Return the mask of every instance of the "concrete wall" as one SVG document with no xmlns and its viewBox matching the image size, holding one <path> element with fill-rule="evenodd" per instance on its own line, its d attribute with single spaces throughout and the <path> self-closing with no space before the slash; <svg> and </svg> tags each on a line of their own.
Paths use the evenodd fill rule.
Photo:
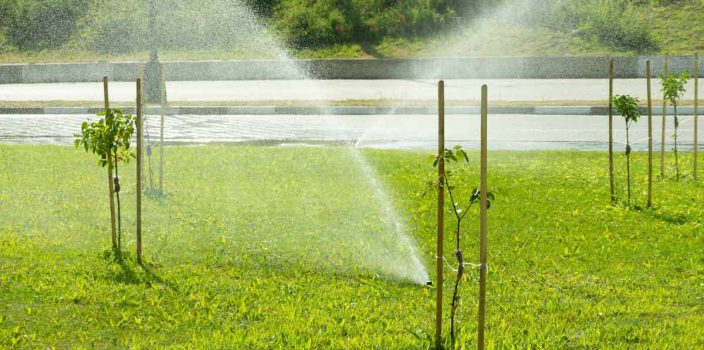
<svg viewBox="0 0 704 350">
<path fill-rule="evenodd" d="M 412 59 L 344 60 L 300 60 L 293 62 L 269 61 L 200 61 L 164 62 L 168 79 L 174 81 L 300 79 L 307 77 L 322 79 L 556 79 L 578 79 L 608 78 L 607 57 L 505 57 L 501 58 L 458 58 Z M 0 65 L 0 84 L 23 83 L 88 82 L 99 82 L 106 74 L 112 81 L 132 81 L 143 69 L 144 62 L 122 62 L 116 63 L 99 62 L 95 63 L 25 64 Z M 663 71 L 664 57 L 622 57 L 615 60 L 615 77 L 620 78 L 643 78 L 645 74 L 645 61 L 651 59 L 654 77 L 659 76 Z M 689 56 L 673 56 L 670 61 L 670 69 L 676 71 L 693 70 L 693 59 Z M 704 56 L 699 61 L 700 76 L 704 76 Z"/>
</svg>

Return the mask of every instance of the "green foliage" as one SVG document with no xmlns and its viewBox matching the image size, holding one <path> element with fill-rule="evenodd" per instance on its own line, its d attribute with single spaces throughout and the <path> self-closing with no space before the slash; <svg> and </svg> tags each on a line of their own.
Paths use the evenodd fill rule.
<svg viewBox="0 0 704 350">
<path fill-rule="evenodd" d="M 157 45 L 162 50 L 222 50 L 240 52 L 253 51 L 261 55 L 274 55 L 276 51 L 269 36 L 265 33 L 266 27 L 259 24 L 246 7 L 240 1 L 212 0 L 193 1 L 189 0 L 172 0 L 170 1 L 157 1 Z M 105 0 L 98 6 L 93 7 L 90 11 L 78 24 L 79 32 L 69 44 L 73 48 L 109 54 L 130 53 L 150 50 L 148 8 L 145 0 Z"/>
<path fill-rule="evenodd" d="M 627 159 L 627 204 L 630 208 L 631 198 L 631 170 L 630 157 L 632 149 L 630 143 L 630 136 L 629 136 L 631 124 L 636 123 L 640 117 L 640 112 L 638 106 L 638 99 L 629 95 L 617 95 L 612 98 L 612 103 L 616 110 L 623 118 L 626 124 L 626 147 L 625 152 Z"/>
<path fill-rule="evenodd" d="M 458 338 L 461 332 L 458 328 L 456 318 L 458 309 L 460 305 L 460 283 L 465 280 L 465 264 L 464 255 L 461 247 L 462 237 L 462 222 L 474 204 L 480 201 L 481 195 L 480 190 L 475 188 L 468 194 L 461 190 L 467 187 L 461 184 L 459 187 L 450 180 L 454 172 L 448 169 L 451 164 L 455 163 L 459 165 L 463 163 L 469 163 L 469 158 L 466 152 L 458 144 L 451 149 L 445 149 L 442 155 L 435 156 L 432 166 L 437 167 L 442 158 L 444 166 L 444 172 L 439 180 L 442 181 L 442 189 L 448 193 L 454 218 L 456 221 L 456 226 L 454 231 L 455 243 L 455 248 L 454 255 L 457 261 L 453 292 L 450 307 L 450 347 L 454 349 Z M 491 207 L 491 202 L 496 198 L 492 192 L 487 192 L 487 209 Z M 467 195 L 468 199 L 463 199 L 462 193 Z M 465 181 L 458 181 L 461 183 L 467 182 Z"/>
<path fill-rule="evenodd" d="M 68 41 L 75 32 L 77 22 L 93 4 L 94 0 L 5 0 L 0 7 L 0 17 L 4 23 L 0 24 L 0 27 L 5 27 L 6 33 L 9 43 L 21 50 L 40 50 L 60 47 Z"/>
<path fill-rule="evenodd" d="M 260 16 L 267 17 L 271 16 L 276 5 L 280 0 L 245 0 L 245 3 L 251 8 Z"/>
<path fill-rule="evenodd" d="M 617 95 L 612 98 L 612 102 L 614 107 L 618 113 L 622 116 L 627 124 L 636 123 L 640 117 L 640 111 L 638 105 L 639 99 L 628 95 Z"/>
<path fill-rule="evenodd" d="M 330 242 L 320 251 L 309 240 L 323 240 L 353 224 L 349 232 L 369 245 L 382 230 L 366 236 L 364 226 L 374 227 L 380 217 L 373 215 L 344 219 L 359 206 L 369 208 L 368 194 L 340 147 L 290 148 L 243 146 L 169 146 L 169 176 L 166 201 L 144 200 L 146 270 L 139 266 L 131 255 L 120 261 L 104 254 L 107 202 L 95 200 L 104 197 L 105 175 L 94 171 L 91 156 L 62 146 L 0 144 L 0 202 L 13 210 L 0 210 L 0 348 L 55 348 L 301 349 L 426 349 L 434 326 L 434 289 L 386 279 L 345 260 L 365 250 Z M 497 349 L 639 348 L 658 349 L 698 349 L 704 340 L 704 315 L 701 311 L 704 239 L 704 193 L 701 182 L 654 182 L 658 206 L 653 211 L 637 211 L 595 203 L 595 198 L 606 198 L 604 152 L 561 151 L 535 152 L 490 152 L 490 183 L 502 201 L 490 214 L 488 253 L 487 342 Z M 391 202 L 406 221 L 410 235 L 418 241 L 421 260 L 430 268 L 435 260 L 436 198 L 419 196 L 418 184 L 428 180 L 430 169 L 426 151 L 363 150 L 391 195 Z M 459 317 L 466 327 L 457 340 L 466 349 L 476 348 L 476 270 L 468 269 L 463 287 L 466 298 Z M 470 183 L 479 182 L 474 163 L 453 163 L 456 172 Z M 468 234 L 462 244 L 469 262 L 476 260 L 479 235 Z M 645 183 L 646 161 L 635 166 L 636 180 Z M 127 181 L 134 182 L 133 163 L 124 173 Z M 133 205 L 134 194 L 126 193 L 125 206 Z M 445 281 L 453 279 L 455 273 L 446 268 Z M 131 210 L 126 210 L 126 220 L 135 220 Z M 453 245 L 453 237 L 447 237 L 445 247 Z M 472 160 L 478 153 L 467 151 Z"/>
<path fill-rule="evenodd" d="M 130 153 L 130 139 L 135 130 L 135 117 L 131 115 L 125 114 L 119 109 L 109 109 L 96 115 L 105 117 L 95 122 L 83 122 L 81 128 L 81 134 L 76 134 L 74 144 L 76 148 L 83 146 L 84 150 L 95 154 L 99 157 L 98 164 L 102 167 L 107 167 L 112 170 L 116 164 L 121 162 L 128 163 L 131 157 L 135 157 L 135 153 Z"/>
<path fill-rule="evenodd" d="M 686 85 L 690 77 L 690 73 L 687 71 L 685 71 L 679 74 L 672 72 L 666 75 L 661 76 L 661 90 L 663 93 L 665 98 L 668 102 L 674 106 L 677 106 L 682 96 L 686 91 Z"/>
<path fill-rule="evenodd" d="M 617 49 L 633 50 L 637 52 L 647 52 L 656 49 L 656 45 L 650 35 L 650 30 L 648 20 L 640 15 L 637 9 L 645 7 L 641 4 L 639 7 L 629 0 L 592 0 L 584 1 L 562 0 L 536 0 L 527 4 L 529 14 L 524 17 L 527 24 L 539 24 L 555 30 L 573 32 L 584 39 L 602 43 L 612 48 Z"/>
<path fill-rule="evenodd" d="M 445 149 L 443 157 L 446 163 L 457 162 L 464 160 L 466 162 L 470 162 L 467 153 L 463 150 L 461 146 L 457 145 L 450 149 Z M 435 155 L 433 162 L 433 167 L 437 167 L 439 161 L 439 157 Z"/>
<path fill-rule="evenodd" d="M 148 49 L 148 20 L 147 5 L 145 1 L 130 0 L 120 1 L 100 1 L 100 6 L 91 7 L 86 15 L 77 22 L 78 32 L 68 45 L 91 51 L 111 54 L 126 53 Z"/>
<path fill-rule="evenodd" d="M 355 36 L 355 32 L 360 30 L 361 23 L 359 15 L 353 6 L 351 0 L 342 1 L 330 0 L 315 1 L 307 0 L 293 0 L 280 3 L 274 18 L 277 27 L 292 45 L 304 47 L 327 45 L 351 41 Z"/>
<path fill-rule="evenodd" d="M 274 13 L 273 20 L 276 27 L 291 44 L 298 47 L 313 47 L 357 41 L 376 40 L 386 37 L 399 37 L 425 35 L 446 29 L 457 21 L 457 14 L 451 1 L 437 0 L 433 1 L 419 0 L 392 2 L 375 0 L 291 0 L 280 2 Z"/>
<path fill-rule="evenodd" d="M 664 94 L 664 98 L 674 107 L 674 134 L 673 132 L 675 162 L 676 174 L 678 181 L 680 177 L 680 172 L 678 152 L 678 141 L 679 119 L 677 110 L 680 99 L 686 90 L 685 85 L 690 78 L 689 71 L 685 71 L 678 75 L 673 72 L 661 77 L 661 90 Z"/>
<path fill-rule="evenodd" d="M 271 33 L 277 34 L 282 42 L 290 43 L 300 58 L 363 57 L 474 56 L 555 56 L 591 55 L 630 55 L 642 53 L 664 53 L 659 49 L 666 48 L 671 54 L 688 54 L 704 50 L 704 23 L 699 15 L 704 9 L 704 2 L 692 0 L 672 1 L 618 0 L 557 1 L 423 0 L 398 1 L 376 0 L 250 0 L 238 1 L 216 0 L 158 0 L 159 47 L 167 60 L 252 59 L 270 59 L 279 57 L 278 46 L 268 39 Z M 142 60 L 149 47 L 147 6 L 145 0 L 7 0 L 0 3 L 0 52 L 7 52 L 0 59 L 6 62 L 93 60 L 113 59 Z M 31 21 L 27 11 L 15 11 L 21 3 L 44 3 L 48 8 L 66 3 L 79 3 L 66 8 L 76 13 L 58 16 L 59 21 Z M 23 48 L 18 48 L 8 33 L 15 24 L 19 26 L 37 25 L 53 29 L 17 29 L 14 34 L 23 35 Z M 62 9 L 55 11 L 44 11 L 46 18 L 68 10 Z M 250 10 L 244 11 L 243 3 L 261 17 L 255 21 Z M 259 22 L 255 27 L 244 22 Z M 26 33 L 45 33 L 40 35 L 30 35 Z M 3 46 L 2 37 L 8 38 Z"/>
</svg>

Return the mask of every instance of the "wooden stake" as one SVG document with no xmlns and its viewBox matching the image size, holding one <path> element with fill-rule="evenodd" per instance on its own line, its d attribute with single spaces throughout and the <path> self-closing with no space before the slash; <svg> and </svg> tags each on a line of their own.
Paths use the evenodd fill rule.
<svg viewBox="0 0 704 350">
<path fill-rule="evenodd" d="M 662 119 L 661 140 L 660 163 L 660 177 L 664 179 L 665 173 L 665 153 L 666 133 L 666 129 L 667 101 L 663 92 L 663 100 Z M 666 76 L 669 72 L 669 54 L 666 53 L 664 61 L 664 70 L 663 76 Z"/>
<path fill-rule="evenodd" d="M 138 67 L 137 82 L 141 84 L 144 80 L 144 76 L 145 68 L 143 65 Z M 144 136 L 142 132 L 139 128 L 141 124 L 137 121 L 135 121 L 137 130 L 137 136 L 138 143 L 144 141 Z M 137 175 L 141 175 L 137 178 L 141 184 L 142 188 L 146 188 L 146 178 L 143 172 L 140 171 Z M 136 108 L 140 110 L 141 106 L 142 100 L 137 97 Z M 140 112 L 141 111 L 136 111 L 138 119 L 143 117 Z M 141 86 L 138 86 L 138 90 L 142 88 Z M 139 158 L 140 155 L 138 155 L 138 161 L 141 162 Z M 141 91 L 137 91 L 138 95 Z"/>
<path fill-rule="evenodd" d="M 652 131 L 653 126 L 652 119 L 652 104 L 651 81 L 651 64 L 650 60 L 646 60 L 647 98 L 648 127 L 648 194 L 647 207 L 652 208 L 653 169 L 653 136 Z"/>
<path fill-rule="evenodd" d="M 136 128 L 137 134 L 136 138 L 137 142 L 137 154 L 136 177 L 137 181 L 136 182 L 136 246 L 137 260 L 139 264 L 142 264 L 142 181 L 138 180 L 142 178 L 143 148 L 143 140 L 144 132 L 143 127 L 142 102 L 142 81 L 139 77 L 136 82 L 136 117 L 137 126 Z"/>
<path fill-rule="evenodd" d="M 112 167 L 110 167 L 113 162 L 111 153 L 108 151 L 108 172 L 109 194 L 110 207 L 111 221 L 111 230 L 112 244 L 114 249 L 117 249 L 118 246 L 117 241 L 116 220 L 115 205 L 114 188 Z M 104 95 L 104 104 L 105 112 L 107 113 L 110 107 L 109 99 L 108 84 L 108 78 L 106 75 L 103 79 Z"/>
<path fill-rule="evenodd" d="M 445 110 L 444 81 L 439 81 L 438 86 L 438 162 L 437 166 L 438 170 L 437 226 L 436 255 L 436 316 L 435 346 L 437 350 L 442 348 L 442 326 L 443 282 L 444 276 L 443 272 L 444 242 L 444 182 L 445 164 L 444 160 L 445 140 Z"/>
<path fill-rule="evenodd" d="M 693 155 L 694 159 L 693 163 L 694 171 L 694 178 L 697 179 L 699 178 L 698 173 L 698 130 L 699 129 L 698 122 L 698 110 L 699 106 L 698 102 L 699 84 L 699 57 L 698 53 L 695 53 L 694 58 L 694 98 L 694 142 Z"/>
<path fill-rule="evenodd" d="M 487 255 L 487 186 L 487 137 L 488 99 L 487 95 L 488 91 L 487 85 L 483 85 L 481 89 L 481 137 L 480 176 L 481 180 L 480 189 L 480 272 L 479 285 L 480 289 L 478 319 L 478 349 L 483 350 L 485 347 L 485 325 L 486 303 Z"/>
<path fill-rule="evenodd" d="M 159 192 L 163 194 L 164 172 L 164 129 L 165 121 L 164 114 L 167 107 L 166 88 L 165 84 L 166 80 L 166 69 L 164 65 L 162 68 L 162 94 L 161 98 L 160 119 L 160 153 L 159 176 Z"/>
<path fill-rule="evenodd" d="M 612 204 L 616 204 L 614 170 L 613 147 L 613 95 L 614 65 L 614 60 L 613 58 L 609 60 L 609 93 L 608 116 L 608 142 L 609 166 L 610 188 L 611 200 Z"/>
</svg>

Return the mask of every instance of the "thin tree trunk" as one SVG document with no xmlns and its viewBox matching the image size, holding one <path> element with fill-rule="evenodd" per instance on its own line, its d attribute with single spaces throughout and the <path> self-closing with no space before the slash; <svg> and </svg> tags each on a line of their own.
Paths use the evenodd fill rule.
<svg viewBox="0 0 704 350">
<path fill-rule="evenodd" d="M 677 103 L 675 103 L 674 105 L 673 103 L 674 111 L 674 136 L 673 134 L 674 140 L 674 152 L 675 158 L 676 176 L 677 179 L 679 182 L 680 176 L 678 157 L 678 132 L 679 122 L 677 112 Z"/>
<path fill-rule="evenodd" d="M 451 343 L 453 348 L 454 348 L 456 336 L 455 327 L 455 323 L 456 309 L 458 308 L 460 296 L 459 295 L 459 285 L 464 273 L 464 265 L 462 253 L 460 249 L 460 237 L 461 221 L 462 220 L 458 219 L 456 235 L 456 245 L 455 256 L 458 262 L 456 279 L 454 287 L 452 302 L 451 307 Z"/>
<path fill-rule="evenodd" d="M 631 198 L 631 186 L 630 165 L 630 157 L 631 149 L 629 137 L 629 125 L 627 121 L 626 125 L 627 139 L 626 149 L 627 165 L 627 204 L 630 208 Z"/>
<path fill-rule="evenodd" d="M 121 250 L 121 215 L 120 192 L 119 173 L 118 164 L 118 160 L 116 152 L 114 157 L 115 161 L 115 190 L 117 202 L 117 212 L 118 234 L 118 250 Z"/>
</svg>

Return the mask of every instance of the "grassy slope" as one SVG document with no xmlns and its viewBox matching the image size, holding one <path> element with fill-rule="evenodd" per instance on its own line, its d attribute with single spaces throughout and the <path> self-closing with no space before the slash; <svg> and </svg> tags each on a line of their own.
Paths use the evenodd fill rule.
<svg viewBox="0 0 704 350">
<path fill-rule="evenodd" d="M 581 55 L 633 55 L 637 52 L 609 48 L 598 42 L 581 39 L 568 33 L 558 32 L 542 28 L 529 28 L 512 25 L 493 25 L 492 19 L 487 19 L 483 25 L 463 29 L 452 33 L 408 40 L 388 38 L 379 43 L 338 45 L 317 49 L 308 49 L 292 52 L 293 56 L 301 58 L 392 58 L 454 56 L 558 56 Z M 648 6 L 641 7 L 639 11 L 640 16 L 646 17 L 652 25 L 652 36 L 660 51 L 654 53 L 690 54 L 696 51 L 704 51 L 704 23 L 701 19 L 701 15 L 704 11 L 704 4 L 673 5 L 656 7 L 652 9 Z M 36 62 L 91 61 L 102 60 L 121 61 L 144 60 L 148 57 L 147 51 L 116 56 L 110 56 L 87 52 L 75 52 L 63 50 L 48 50 L 39 52 L 6 52 L 0 54 L 0 63 Z M 235 50 L 211 51 L 196 50 L 192 51 L 163 51 L 160 57 L 164 60 L 214 60 L 271 58 L 260 57 L 248 50 Z M 0 37 L 0 53 L 2 51 L 2 37 Z"/>
<path fill-rule="evenodd" d="M 130 258 L 118 263 L 103 254 L 108 244 L 104 174 L 95 167 L 93 158 L 65 146 L 0 146 L 0 346 L 40 347 L 44 345 L 113 347 L 170 345 L 175 348 L 321 348 L 425 348 L 433 328 L 433 290 L 380 277 L 366 268 L 361 247 L 387 236 L 378 209 L 345 148 L 177 147 L 167 148 L 167 199 L 145 199 L 145 248 L 150 268 L 144 272 Z M 590 347 L 697 348 L 704 345 L 701 287 L 704 282 L 703 184 L 689 180 L 655 183 L 657 210 L 641 212 L 609 207 L 604 153 L 566 152 L 492 152 L 490 184 L 498 198 L 491 212 L 488 340 L 494 347 Z M 394 205 L 408 222 L 409 231 L 418 240 L 423 261 L 430 267 L 434 256 L 434 197 L 419 195 L 433 174 L 425 152 L 363 151 L 392 193 Z M 476 272 L 463 286 L 465 296 L 460 315 L 463 342 L 473 342 L 476 304 Z M 124 175 L 125 241 L 133 248 L 133 167 Z M 465 257 L 474 262 L 477 253 L 476 220 L 466 227 Z M 638 201 L 643 202 L 644 155 L 636 153 Z M 476 183 L 475 162 L 459 171 Z"/>
</svg>

